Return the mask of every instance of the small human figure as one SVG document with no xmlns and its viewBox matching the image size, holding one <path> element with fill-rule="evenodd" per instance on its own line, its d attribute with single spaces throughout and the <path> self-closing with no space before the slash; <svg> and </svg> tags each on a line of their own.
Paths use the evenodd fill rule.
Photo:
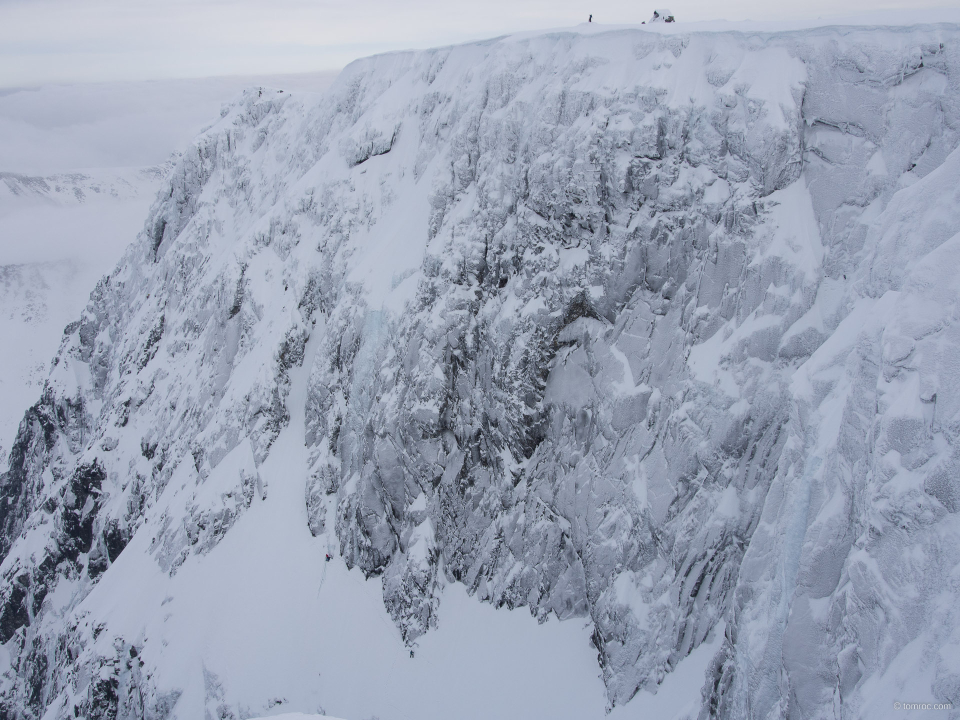
<svg viewBox="0 0 960 720">
<path fill-rule="evenodd" d="M 592 14 L 590 14 L 588 19 L 589 20 L 587 21 L 592 23 Z"/>
<path fill-rule="evenodd" d="M 414 658 L 414 650 L 411 649 L 410 652 L 410 658 Z"/>
<path fill-rule="evenodd" d="M 328 563 L 332 558 L 332 557 L 328 552 L 325 557 L 325 559 Z"/>
</svg>

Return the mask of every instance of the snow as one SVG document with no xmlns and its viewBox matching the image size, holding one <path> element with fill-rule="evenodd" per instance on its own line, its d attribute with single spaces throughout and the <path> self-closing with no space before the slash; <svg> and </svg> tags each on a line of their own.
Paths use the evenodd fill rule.
<svg viewBox="0 0 960 720">
<path fill-rule="evenodd" d="M 73 179 L 50 180 L 51 193 L 13 195 L 10 189 L 11 178 L 5 186 L 0 177 L 0 334 L 11 340 L 0 347 L 0 405 L 6 409 L 0 416 L 0 456 L 6 456 L 24 411 L 36 401 L 62 337 L 63 328 L 77 317 L 99 279 L 113 267 L 127 245 L 135 238 L 163 177 L 161 170 L 151 172 L 98 170 Z M 82 201 L 73 193 L 75 189 L 83 193 Z"/>
<path fill-rule="evenodd" d="M 280 714 L 266 716 L 266 715 L 257 718 L 253 718 L 250 720 L 265 720 L 268 718 L 271 720 L 340 720 L 328 715 L 322 715 L 299 713 L 282 713 Z"/>
<path fill-rule="evenodd" d="M 615 710 L 607 716 L 613 720 L 628 719 L 642 720 L 649 718 L 680 720 L 695 717 L 700 707 L 700 698 L 695 690 L 706 675 L 710 663 L 722 644 L 725 625 L 722 621 L 712 632 L 710 638 L 680 662 L 677 666 L 663 681 L 655 694 L 649 691 L 642 690 L 631 700 L 631 704 Z"/>
<path fill-rule="evenodd" d="M 623 378 L 619 383 L 615 383 L 614 386 L 619 392 L 626 396 L 638 395 L 651 392 L 651 388 L 643 384 L 637 384 L 634 378 L 628 359 L 624 353 L 618 348 L 611 346 L 610 351 L 614 356 L 623 366 Z"/>
<path fill-rule="evenodd" d="M 804 182 L 796 182 L 785 188 L 772 193 L 769 197 L 772 207 L 768 221 L 773 229 L 772 236 L 761 250 L 761 258 L 766 259 L 778 257 L 788 261 L 805 275 L 804 280 L 811 285 L 817 283 L 821 278 L 824 252 L 809 190 Z"/>
<path fill-rule="evenodd" d="M 412 512 L 420 512 L 426 510 L 426 495 L 421 492 L 414 501 L 409 507 Z"/>
<path fill-rule="evenodd" d="M 0 428 L 0 459 L 5 458 L 25 410 L 37 400 L 66 325 L 76 319 L 100 278 L 112 269 L 138 233 L 175 154 L 186 150 L 193 138 L 218 117 L 222 105 L 250 86 L 278 86 L 301 92 L 321 92 L 335 80 L 336 72 L 286 76 L 237 77 L 60 85 L 8 89 L 0 92 L 0 335 L 17 339 L 0 347 Z"/>
<path fill-rule="evenodd" d="M 253 713 L 264 713 L 263 698 L 271 698 L 278 715 L 263 714 L 273 719 L 327 717 L 303 714 L 322 709 L 336 717 L 365 718 L 372 715 L 400 720 L 444 720 L 454 714 L 463 720 L 552 718 L 573 720 L 677 717 L 697 692 L 717 640 L 685 659 L 656 695 L 644 691 L 628 706 L 606 715 L 606 699 L 590 643 L 591 624 L 582 621 L 538 623 L 526 610 L 498 610 L 469 598 L 462 585 L 452 584 L 444 590 L 439 628 L 419 639 L 413 660 L 383 606 L 379 579 L 365 580 L 359 570 L 347 570 L 340 558 L 325 563 L 324 553 L 337 554 L 335 538 L 309 534 L 303 500 L 307 454 L 302 442 L 307 376 L 323 334 L 317 331 L 308 343 L 304 365 L 291 375 L 291 424 L 281 432 L 260 472 L 271 491 L 266 500 L 258 499 L 210 554 L 184 564 L 171 580 L 150 558 L 150 532 L 139 532 L 85 602 L 94 622 L 109 621 L 112 630 L 145 643 L 144 660 L 167 669 L 166 682 L 184 689 L 176 707 L 182 716 L 201 716 L 211 693 L 201 679 L 214 677 L 221 690 Z M 229 458 L 250 452 L 241 444 L 214 472 L 237 464 Z M 181 492 L 175 475 L 167 492 Z M 214 493 L 211 479 L 200 490 Z"/>
<path fill-rule="evenodd" d="M 957 27 L 891 30 L 817 29 L 785 34 L 589 28 L 524 35 L 427 52 L 386 55 L 354 63 L 325 95 L 258 90 L 245 93 L 175 162 L 139 236 L 63 340 L 41 409 L 56 422 L 26 424 L 18 446 L 31 450 L 5 479 L 1 519 L 13 542 L 0 567 L 6 653 L 28 671 L 1 677 L 4 692 L 27 703 L 40 652 L 62 659 L 43 687 L 50 708 L 93 710 L 99 682 L 117 681 L 117 717 L 167 708 L 172 718 L 321 713 L 344 717 L 691 718 L 712 707 L 723 720 L 776 717 L 788 701 L 809 717 L 829 715 L 841 696 L 853 718 L 876 711 L 877 681 L 916 695 L 955 692 L 960 619 L 951 600 L 960 559 L 956 452 L 958 318 L 958 93 L 953 84 Z"/>
<path fill-rule="evenodd" d="M 581 34 L 598 34 L 624 30 L 639 30 L 663 35 L 693 33 L 784 33 L 825 28 L 881 28 L 887 32 L 895 32 L 919 26 L 938 24 L 960 24 L 960 8 L 944 5 L 939 7 L 895 8 L 872 8 L 868 11 L 823 13 L 815 16 L 805 10 L 779 19 L 747 20 L 735 20 L 719 19 L 687 21 L 681 16 L 675 23 L 637 24 L 620 23 L 613 24 L 597 21 L 579 24 L 568 28 L 554 28 L 548 31 L 538 30 L 516 33 L 512 37 L 533 37 L 547 33 L 574 32 Z"/>
</svg>

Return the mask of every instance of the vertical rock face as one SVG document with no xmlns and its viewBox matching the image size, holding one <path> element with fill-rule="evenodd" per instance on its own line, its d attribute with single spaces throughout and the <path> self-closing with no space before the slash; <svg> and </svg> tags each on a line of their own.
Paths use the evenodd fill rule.
<svg viewBox="0 0 960 720">
<path fill-rule="evenodd" d="M 237 521 L 275 491 L 260 471 L 281 431 L 296 424 L 291 376 L 306 372 L 304 514 L 288 518 L 329 539 L 349 566 L 382 578 L 384 605 L 409 644 L 438 624 L 442 587 L 458 581 L 479 601 L 589 622 L 610 704 L 627 704 L 639 689 L 654 690 L 693 649 L 722 632 L 725 639 L 704 680 L 700 718 L 868 717 L 908 680 L 938 700 L 960 705 L 959 620 L 955 615 L 958 522 L 956 379 L 960 188 L 957 28 L 825 30 L 780 35 L 608 33 L 547 35 L 375 58 L 350 65 L 327 95 L 311 98 L 264 89 L 246 93 L 183 157 L 123 261 L 98 285 L 81 320 L 68 327 L 42 398 L 25 417 L 0 486 L 0 637 L 10 658 L 0 690 L 3 717 L 247 717 L 212 657 L 199 658 L 199 706 L 144 615 L 114 619 L 103 597 L 148 565 L 158 593 L 185 567 L 216 568 L 220 540 L 248 531 Z"/>
</svg>

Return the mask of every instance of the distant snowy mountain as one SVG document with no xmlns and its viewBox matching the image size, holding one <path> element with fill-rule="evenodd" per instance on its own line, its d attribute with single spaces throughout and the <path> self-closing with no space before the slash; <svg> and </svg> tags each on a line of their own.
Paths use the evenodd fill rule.
<svg viewBox="0 0 960 720">
<path fill-rule="evenodd" d="M 7 718 L 246 718 L 293 711 L 357 718 L 635 717 L 754 719 L 918 717 L 894 702 L 960 704 L 959 542 L 960 324 L 960 26 L 829 28 L 777 33 L 590 30 L 519 36 L 426 52 L 385 55 L 351 64 L 325 96 L 250 90 L 186 151 L 165 180 L 141 233 L 65 333 L 39 400 L 24 418 L 0 485 L 0 640 L 4 647 L 0 704 Z"/>
</svg>

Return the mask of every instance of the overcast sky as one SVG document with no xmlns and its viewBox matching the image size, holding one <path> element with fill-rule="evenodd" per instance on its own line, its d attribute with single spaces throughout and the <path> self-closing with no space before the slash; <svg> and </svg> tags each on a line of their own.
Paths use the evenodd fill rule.
<svg viewBox="0 0 960 720">
<path fill-rule="evenodd" d="M 442 45 L 515 31 L 570 26 L 585 21 L 591 12 L 598 23 L 635 24 L 650 17 L 653 7 L 667 4 L 680 21 L 731 20 L 774 20 L 861 13 L 879 9 L 945 6 L 944 0 L 676 0 L 645 3 L 634 0 L 47 0 L 0 0 L 0 88 L 29 86 L 52 82 L 126 80 L 242 74 L 302 72 L 340 68 L 354 58 L 388 50 Z"/>
</svg>

